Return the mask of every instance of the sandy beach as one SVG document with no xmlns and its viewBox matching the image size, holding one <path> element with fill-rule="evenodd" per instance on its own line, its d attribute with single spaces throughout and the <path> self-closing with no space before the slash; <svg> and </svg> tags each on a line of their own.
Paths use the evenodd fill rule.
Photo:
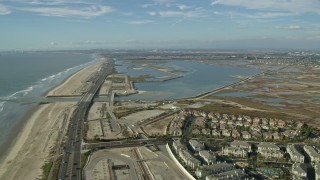
<svg viewBox="0 0 320 180">
<path fill-rule="evenodd" d="M 42 174 L 41 168 L 49 157 L 55 151 L 59 151 L 57 144 L 61 144 L 61 134 L 67 129 L 68 122 L 76 103 L 72 102 L 58 102 L 60 103 L 55 103 L 39 105 L 38 107 L 25 122 L 23 127 L 15 139 L 13 144 L 4 158 L 0 165 L 0 179 L 9 180 L 31 180 L 40 178 Z M 50 91 L 47 95 L 73 95 L 76 90 L 82 87 L 82 82 L 87 80 L 91 74 L 99 69 L 101 63 L 97 63 L 89 66 L 79 71 L 68 78 L 60 85 Z"/>
</svg>

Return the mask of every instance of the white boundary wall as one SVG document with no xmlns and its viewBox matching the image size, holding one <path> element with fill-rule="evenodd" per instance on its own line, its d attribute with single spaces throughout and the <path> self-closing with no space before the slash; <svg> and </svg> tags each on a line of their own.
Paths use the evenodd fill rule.
<svg viewBox="0 0 320 180">
<path fill-rule="evenodd" d="M 182 171 L 190 180 L 197 180 L 184 168 L 176 158 L 172 152 L 167 142 L 166 147 L 166 148 L 170 156 Z"/>
</svg>

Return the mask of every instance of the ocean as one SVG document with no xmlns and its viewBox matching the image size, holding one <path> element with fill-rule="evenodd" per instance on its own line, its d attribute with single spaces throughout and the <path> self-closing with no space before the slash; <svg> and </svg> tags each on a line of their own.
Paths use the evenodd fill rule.
<svg viewBox="0 0 320 180">
<path fill-rule="evenodd" d="M 81 69 L 96 62 L 96 58 L 94 55 L 88 54 L 69 52 L 0 52 L 0 152 L 5 149 L 8 144 L 5 142 L 10 142 L 18 133 L 18 126 L 23 123 L 23 118 L 29 110 L 37 105 L 39 101 L 38 101 L 46 92 L 59 84 L 68 77 Z"/>
</svg>

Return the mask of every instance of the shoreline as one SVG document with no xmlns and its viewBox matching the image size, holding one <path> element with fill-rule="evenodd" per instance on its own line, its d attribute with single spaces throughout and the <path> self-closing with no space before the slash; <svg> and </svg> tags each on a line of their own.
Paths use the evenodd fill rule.
<svg viewBox="0 0 320 180">
<path fill-rule="evenodd" d="M 32 170 L 34 174 L 28 175 L 30 177 L 38 178 L 42 171 L 41 168 L 42 166 L 48 158 L 49 152 L 50 147 L 45 150 L 41 151 L 40 155 L 35 152 L 29 151 L 35 146 L 39 146 L 38 149 L 40 149 L 43 144 L 39 144 L 29 145 L 28 142 L 35 142 L 37 138 L 34 133 L 34 130 L 38 131 L 43 134 L 49 137 L 49 139 L 46 146 L 50 146 L 56 139 L 50 137 L 52 133 L 57 133 L 58 130 L 54 130 L 47 127 L 55 125 L 53 123 L 60 123 L 58 118 L 55 120 L 50 117 L 54 116 L 56 111 L 59 113 L 66 108 L 70 108 L 76 103 L 69 103 L 57 102 L 59 103 L 43 104 L 37 104 L 33 105 L 26 110 L 20 119 L 19 123 L 14 126 L 13 129 L 8 136 L 8 140 L 5 141 L 1 147 L 1 151 L 0 160 L 0 179 L 4 178 L 7 179 L 16 179 L 16 176 L 20 176 L 21 174 L 30 174 L 26 169 L 22 164 L 30 157 L 29 153 L 33 154 L 35 158 L 39 161 L 38 157 L 47 153 L 47 157 L 39 157 L 42 158 L 41 166 L 33 169 Z M 88 65 L 71 74 L 63 80 L 57 85 L 49 89 L 40 95 L 40 97 L 45 97 L 50 94 L 54 94 L 56 91 L 62 87 L 68 88 L 67 85 L 70 80 L 82 75 L 83 76 L 90 75 L 90 72 L 87 72 L 90 67 L 95 67 L 99 62 L 98 60 L 96 63 Z M 37 141 L 42 141 L 46 139 L 43 136 L 43 139 Z M 44 121 L 45 118 L 49 121 Z M 40 127 L 45 126 L 43 129 Z M 42 117 L 44 114 L 46 117 Z M 39 165 L 39 163 L 35 165 L 33 166 Z M 21 169 L 15 169 L 20 167 Z M 20 171 L 26 171 L 22 173 Z M 13 171 L 14 168 L 16 171 Z"/>
<path fill-rule="evenodd" d="M 41 104 L 36 104 L 29 107 L 27 109 L 25 113 L 21 115 L 24 117 L 19 118 L 19 123 L 16 124 L 12 129 L 12 130 L 8 136 L 9 137 L 0 147 L 0 152 L 2 152 L 0 155 L 0 162 L 2 162 L 12 149 L 18 140 L 22 133 L 29 120 L 36 111 L 41 108 Z M 48 96 L 50 92 L 54 91 L 61 86 L 66 83 L 66 81 L 70 79 L 80 72 L 84 69 L 88 67 L 88 66 L 82 68 L 75 72 L 71 74 L 64 79 L 57 85 L 49 89 L 40 95 L 40 97 L 46 97 Z M 1 163 L 0 166 L 1 168 Z"/>
</svg>

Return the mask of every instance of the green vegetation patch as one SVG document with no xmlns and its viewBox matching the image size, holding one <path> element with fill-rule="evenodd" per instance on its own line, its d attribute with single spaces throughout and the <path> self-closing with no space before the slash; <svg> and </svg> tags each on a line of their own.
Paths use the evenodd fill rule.
<svg viewBox="0 0 320 180">
<path fill-rule="evenodd" d="M 42 175 L 41 180 L 45 180 L 48 179 L 49 174 L 54 163 L 53 164 L 53 160 L 52 162 L 51 160 L 47 162 L 42 166 L 41 170 L 42 168 Z"/>
</svg>

